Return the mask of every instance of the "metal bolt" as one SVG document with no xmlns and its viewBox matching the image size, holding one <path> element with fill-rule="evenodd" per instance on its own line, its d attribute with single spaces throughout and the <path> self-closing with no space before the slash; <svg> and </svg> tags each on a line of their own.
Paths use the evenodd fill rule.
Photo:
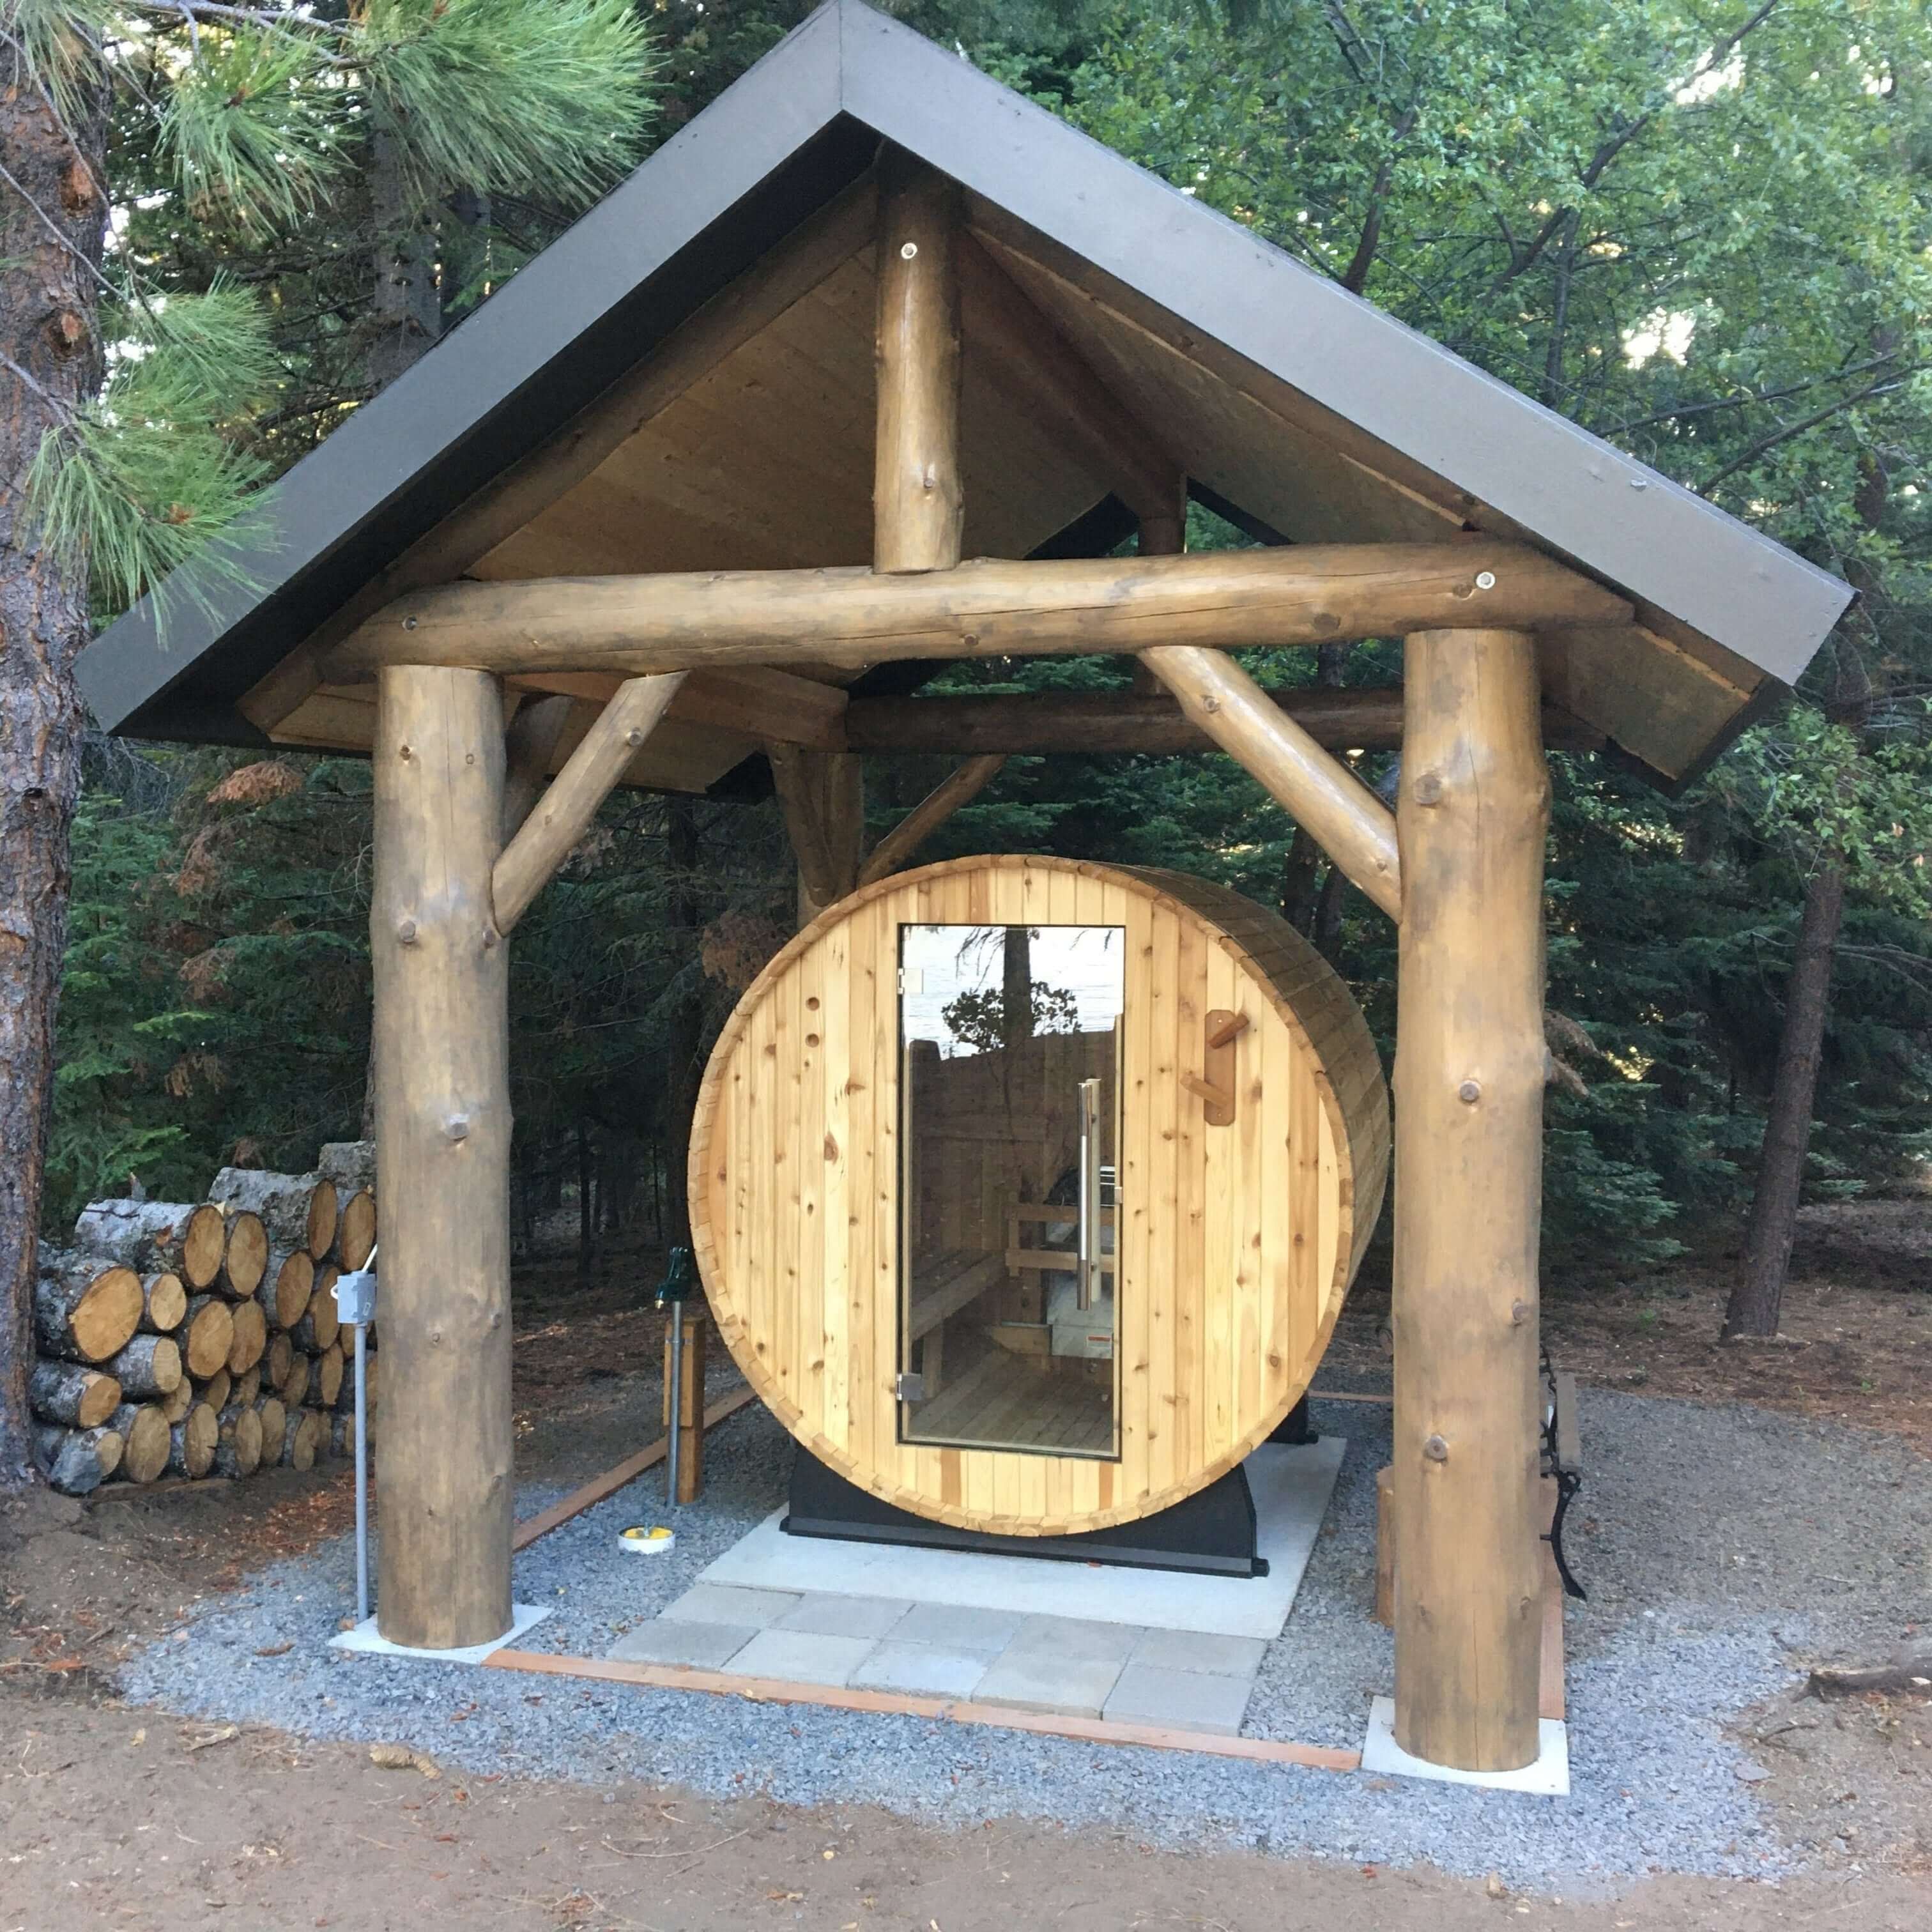
<svg viewBox="0 0 1932 1932">
<path fill-rule="evenodd" d="M 433 1346 L 440 1346 L 443 1339 L 443 1331 L 440 1328 L 432 1328 L 429 1332 L 429 1338 Z"/>
<path fill-rule="evenodd" d="M 1527 1322 L 1532 1312 L 1529 1304 L 1526 1301 L 1519 1299 L 1512 1304 L 1510 1311 L 1510 1320 L 1513 1325 L 1522 1325 Z"/>
<path fill-rule="evenodd" d="M 903 244 L 899 252 L 902 260 L 910 262 L 916 258 L 919 251 L 916 242 L 908 241 Z"/>
<path fill-rule="evenodd" d="M 1430 1460 L 1440 1462 L 1448 1460 L 1449 1449 L 1446 1441 L 1440 1434 L 1432 1434 L 1426 1439 L 1423 1447 L 1425 1455 Z"/>
<path fill-rule="evenodd" d="M 476 761 L 476 754 L 472 752 L 466 754 L 466 765 L 473 766 Z"/>
<path fill-rule="evenodd" d="M 1474 580 L 1476 588 L 1480 590 L 1486 591 L 1494 588 L 1497 580 L 1494 572 L 1485 570 L 1477 573 Z"/>
<path fill-rule="evenodd" d="M 625 741 L 627 746 L 633 748 L 640 747 L 644 742 L 644 733 L 640 729 L 634 728 L 626 732 Z"/>
<path fill-rule="evenodd" d="M 1473 1079 L 1466 1079 L 1461 1083 L 1458 1089 L 1458 1098 L 1466 1104 L 1474 1104 L 1480 1097 L 1482 1090 L 1479 1083 Z"/>
<path fill-rule="evenodd" d="M 1209 695 L 1202 698 L 1202 707 L 1204 712 L 1210 716 L 1218 713 L 1222 708 L 1221 702 L 1217 697 Z"/>
<path fill-rule="evenodd" d="M 446 1124 L 446 1133 L 453 1142 L 460 1142 L 467 1138 L 470 1132 L 470 1124 L 467 1117 L 458 1114 L 451 1117 Z"/>
<path fill-rule="evenodd" d="M 1424 806 L 1432 806 L 1439 802 L 1444 794 L 1444 788 L 1443 780 L 1438 773 L 1424 772 L 1418 777 L 1412 788 L 1412 796 L 1417 803 Z"/>
<path fill-rule="evenodd" d="M 406 918 L 400 921 L 397 928 L 397 937 L 400 943 L 405 946 L 414 945 L 417 939 L 417 926 L 412 920 Z"/>
<path fill-rule="evenodd" d="M 418 627 L 418 621 L 416 617 L 412 616 L 405 617 L 403 622 L 403 628 L 407 632 L 414 632 Z"/>
</svg>

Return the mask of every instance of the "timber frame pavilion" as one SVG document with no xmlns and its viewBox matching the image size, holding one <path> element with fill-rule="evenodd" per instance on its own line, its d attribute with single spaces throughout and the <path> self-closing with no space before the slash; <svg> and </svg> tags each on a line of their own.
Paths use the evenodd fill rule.
<svg viewBox="0 0 1932 1932">
<path fill-rule="evenodd" d="M 809 914 L 891 869 L 1010 752 L 1225 749 L 1247 768 L 1400 928 L 1395 1155 L 1396 1737 L 1414 1756 L 1469 1770 L 1515 1768 L 1538 1750 L 1538 1330 L 1546 748 L 1600 748 L 1680 788 L 1797 678 L 1850 598 L 1847 586 L 1408 329 L 856 0 L 832 0 L 278 486 L 250 584 L 134 610 L 85 652 L 80 679 L 104 724 L 136 736 L 367 752 L 375 761 L 376 878 L 371 925 L 385 1274 L 380 1629 L 404 1646 L 466 1646 L 509 1628 L 512 1521 L 506 942 L 614 785 L 782 799 Z M 946 661 L 1046 652 L 1131 655 L 1134 688 L 1115 697 L 923 698 L 919 682 Z M 1228 650 L 1403 636 L 1404 680 L 1389 689 L 1264 693 Z M 868 860 L 862 845 L 865 752 L 953 749 L 969 761 Z M 1253 550 L 1183 554 L 1189 494 L 1259 541 Z M 1334 753 L 1400 744 L 1402 780 L 1393 812 Z"/>
</svg>

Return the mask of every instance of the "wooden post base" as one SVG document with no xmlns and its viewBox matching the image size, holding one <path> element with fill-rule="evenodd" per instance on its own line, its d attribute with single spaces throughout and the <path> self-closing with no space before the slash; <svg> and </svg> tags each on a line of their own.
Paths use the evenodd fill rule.
<svg viewBox="0 0 1932 1932">
<path fill-rule="evenodd" d="M 686 1307 L 678 1312 L 683 1327 L 683 1383 L 681 1412 L 677 1420 L 679 1435 L 678 1484 L 674 1502 L 680 1505 L 695 1502 L 703 1492 L 706 1334 L 710 1326 L 706 1310 Z M 671 1411 L 671 1328 L 667 1321 L 664 1345 L 663 1422 L 668 1437 L 673 1426 Z"/>
</svg>

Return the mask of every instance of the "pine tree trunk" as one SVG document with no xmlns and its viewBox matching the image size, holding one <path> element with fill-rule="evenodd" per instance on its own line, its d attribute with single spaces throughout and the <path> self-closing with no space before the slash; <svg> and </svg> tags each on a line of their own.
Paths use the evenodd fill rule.
<svg viewBox="0 0 1932 1932">
<path fill-rule="evenodd" d="M 98 389 L 104 368 L 96 320 L 105 208 L 97 186 L 106 168 L 104 96 L 85 103 L 86 123 L 70 134 L 10 48 L 0 50 L 0 154 L 17 188 L 0 191 L 0 1491 L 33 1481 L 37 1472 L 27 1396 L 40 1202 L 46 1146 L 56 1010 L 70 881 L 70 830 L 78 790 L 83 712 L 72 668 L 88 631 L 86 560 L 44 544 L 29 526 L 22 494 L 28 468 L 46 430 Z"/>
<path fill-rule="evenodd" d="M 1835 855 L 1827 855 L 1808 886 L 1793 967 L 1787 987 L 1784 1019 L 1742 1268 L 1728 1301 L 1724 1339 L 1772 1336 L 1777 1333 L 1804 1177 L 1845 887 L 1845 868 Z"/>
</svg>

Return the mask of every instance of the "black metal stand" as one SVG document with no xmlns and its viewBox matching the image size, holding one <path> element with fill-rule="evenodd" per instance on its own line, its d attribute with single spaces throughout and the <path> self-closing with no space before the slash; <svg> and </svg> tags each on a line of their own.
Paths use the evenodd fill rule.
<svg viewBox="0 0 1932 1932">
<path fill-rule="evenodd" d="M 1256 1514 L 1244 1468 L 1237 1468 L 1178 1505 L 1119 1527 L 1057 1537 L 1015 1537 L 956 1528 L 902 1510 L 850 1483 L 800 1448 L 797 1452 L 790 1480 L 788 1514 L 780 1526 L 791 1535 L 895 1544 L 1070 1562 L 1162 1569 L 1243 1578 L 1265 1576 L 1269 1564 L 1256 1552 Z"/>
</svg>

